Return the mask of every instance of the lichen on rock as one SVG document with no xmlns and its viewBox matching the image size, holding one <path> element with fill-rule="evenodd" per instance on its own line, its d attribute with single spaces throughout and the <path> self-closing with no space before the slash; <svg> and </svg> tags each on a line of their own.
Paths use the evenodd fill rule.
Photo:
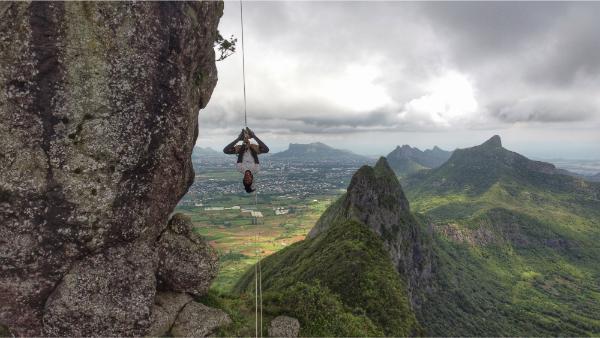
<svg viewBox="0 0 600 338">
<path fill-rule="evenodd" d="M 205 337 L 212 333 L 215 329 L 229 324 L 232 322 L 229 316 L 222 310 L 211 308 L 203 304 L 195 302 L 190 302 L 182 309 L 171 329 L 171 334 L 175 337 Z"/>
<path fill-rule="evenodd" d="M 105 252 L 90 256 L 76 263 L 64 277 L 47 302 L 43 318 L 45 335 L 56 336 L 93 336 L 100 332 L 107 336 L 142 336 L 150 324 L 151 307 L 156 291 L 154 275 L 156 268 L 155 254 L 146 246 L 141 244 L 110 248 Z"/>
<path fill-rule="evenodd" d="M 154 304 L 152 310 L 151 326 L 146 333 L 147 336 L 152 337 L 164 336 L 168 334 L 172 326 L 183 307 L 193 300 L 191 296 L 185 293 L 171 292 L 158 292 L 156 295 Z"/>
<path fill-rule="evenodd" d="M 300 329 L 300 325 L 299 321 L 295 318 L 286 316 L 278 316 L 272 320 L 268 329 L 269 337 L 298 337 Z"/>
<path fill-rule="evenodd" d="M 158 262 L 146 262 L 153 254 L 156 240 L 166 227 L 168 217 L 193 180 L 191 154 L 197 135 L 198 111 L 207 104 L 217 80 L 213 45 L 223 7 L 222 1 L 198 2 L 0 2 L 0 191 L 0 318 L 0 323 L 7 325 L 14 334 L 24 336 L 87 334 L 92 335 L 120 335 L 143 334 L 154 299 L 155 275 L 149 268 Z M 116 271 L 130 271 L 130 283 L 117 279 L 130 289 L 132 298 L 117 299 L 86 301 L 83 294 L 104 295 L 121 294 L 118 290 L 99 290 L 112 284 Z M 118 318 L 115 328 L 89 325 L 97 305 L 108 311 L 98 318 Z M 120 313 L 135 303 L 142 307 L 131 314 L 131 324 Z M 125 254 L 126 247 L 148 253 L 144 257 Z M 105 261 L 106 266 L 93 272 L 88 266 Z M 77 316 L 69 314 L 71 305 L 87 315 Z M 88 282 L 84 285 L 73 282 L 81 276 Z M 59 324 L 62 319 L 71 327 Z"/>
<path fill-rule="evenodd" d="M 218 257 L 216 251 L 197 234 L 192 231 L 192 223 L 189 217 L 182 214 L 176 214 L 170 219 L 168 227 L 157 241 L 157 249 L 159 260 L 157 276 L 160 289 L 185 292 L 198 296 L 202 296 L 206 294 L 210 285 L 218 272 Z"/>
</svg>

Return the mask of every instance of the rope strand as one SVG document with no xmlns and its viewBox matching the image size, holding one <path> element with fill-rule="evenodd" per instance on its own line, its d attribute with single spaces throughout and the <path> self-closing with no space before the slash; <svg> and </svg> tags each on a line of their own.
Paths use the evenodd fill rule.
<svg viewBox="0 0 600 338">
<path fill-rule="evenodd" d="M 256 248 L 255 255 L 257 259 L 257 264 L 255 264 L 255 337 L 258 337 L 259 319 L 259 297 L 260 299 L 260 337 L 263 337 L 263 317 L 262 294 L 262 274 L 260 262 L 261 258 L 259 247 L 259 239 L 258 226 L 255 236 L 255 244 Z M 244 108 L 244 124 L 247 128 L 247 100 L 246 89 L 245 66 L 244 32 L 243 15 L 243 1 L 240 0 L 240 13 L 241 35 L 242 59 L 243 90 Z M 254 192 L 255 211 L 257 211 L 257 191 Z M 256 225 L 258 225 L 258 217 L 255 217 Z"/>
<path fill-rule="evenodd" d="M 242 0 L 240 0 L 240 12 L 241 32 L 241 36 L 242 58 L 242 67 L 243 83 L 243 87 L 244 109 L 244 124 L 246 128 L 247 126 L 247 105 L 246 90 L 245 67 L 245 59 L 244 40 L 244 36 L 243 13 L 243 9 Z"/>
</svg>

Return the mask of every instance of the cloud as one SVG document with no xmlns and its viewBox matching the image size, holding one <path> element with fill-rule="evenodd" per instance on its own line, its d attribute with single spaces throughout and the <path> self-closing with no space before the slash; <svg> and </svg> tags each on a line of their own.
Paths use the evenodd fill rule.
<svg viewBox="0 0 600 338">
<path fill-rule="evenodd" d="M 372 133 L 429 132 L 510 128 L 514 124 L 531 124 L 532 128 L 543 128 L 543 124 L 570 123 L 577 129 L 584 122 L 600 124 L 600 101 L 596 98 L 600 88 L 600 40 L 596 37 L 600 28 L 600 3 L 530 2 L 244 2 L 248 107 L 250 125 L 274 135 L 304 134 L 309 135 Z M 219 64 L 219 82 L 208 106 L 200 115 L 200 127 L 206 134 L 229 133 L 243 125 L 241 51 L 238 47 L 238 52 Z M 226 1 L 224 14 L 219 28 L 225 37 L 233 34 L 239 38 L 239 3 Z"/>
</svg>

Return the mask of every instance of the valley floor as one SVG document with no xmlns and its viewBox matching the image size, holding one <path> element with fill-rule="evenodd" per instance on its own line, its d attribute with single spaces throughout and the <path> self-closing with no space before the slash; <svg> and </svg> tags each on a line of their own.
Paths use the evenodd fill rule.
<svg viewBox="0 0 600 338">
<path fill-rule="evenodd" d="M 264 257 L 298 241 L 303 240 L 323 212 L 339 195 L 316 195 L 303 198 L 297 197 L 293 198 L 269 195 L 258 195 L 256 208 L 253 195 L 237 194 L 226 195 L 214 200 L 209 204 L 201 206 L 180 206 L 175 210 L 191 216 L 195 226 L 194 230 L 205 238 L 217 249 L 220 259 L 220 271 L 211 288 L 218 293 L 229 293 L 234 284 L 247 269 L 257 262 L 258 257 Z M 261 213 L 263 217 L 253 217 L 251 211 Z"/>
</svg>

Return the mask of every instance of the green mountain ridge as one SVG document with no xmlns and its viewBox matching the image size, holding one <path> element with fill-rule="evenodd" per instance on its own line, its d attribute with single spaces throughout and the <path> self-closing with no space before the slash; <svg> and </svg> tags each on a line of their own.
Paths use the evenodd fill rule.
<svg viewBox="0 0 600 338">
<path fill-rule="evenodd" d="M 404 181 L 404 187 L 413 209 L 424 214 L 431 220 L 434 241 L 436 274 L 430 292 L 424 294 L 423 306 L 416 316 L 430 335 L 541 335 L 545 336 L 568 335 L 597 335 L 600 331 L 600 271 L 596 261 L 600 251 L 597 244 L 600 237 L 600 206 L 598 186 L 573 177 L 564 175 L 551 164 L 530 160 L 519 154 L 503 149 L 499 136 L 495 136 L 477 147 L 456 150 L 452 157 L 439 168 L 407 177 Z"/>
<path fill-rule="evenodd" d="M 391 167 L 398 175 L 402 176 L 414 173 L 426 169 L 436 168 L 443 164 L 451 156 L 452 152 L 443 150 L 436 146 L 431 149 L 427 149 L 423 151 L 417 148 L 405 144 L 402 147 L 398 146 L 386 156 L 388 162 Z"/>
<path fill-rule="evenodd" d="M 374 167 L 363 166 L 355 173 L 345 195 L 325 211 L 315 228 L 307 238 L 262 260 L 262 283 L 264 292 L 271 299 L 273 294 L 280 295 L 282 304 L 289 304 L 280 312 L 300 318 L 303 335 L 348 336 L 370 336 L 374 335 L 405 336 L 423 333 L 416 321 L 410 298 L 409 281 L 397 272 L 397 266 L 408 267 L 414 263 L 413 253 L 420 251 L 411 245 L 394 247 L 388 245 L 396 236 L 416 237 L 420 225 L 410 212 L 399 182 L 383 157 Z M 289 305 L 291 299 L 296 299 L 296 295 L 288 291 L 299 287 L 296 283 L 303 283 L 299 290 L 315 288 L 340 299 L 340 307 L 346 315 L 340 317 L 340 310 L 327 313 L 314 308 L 307 312 L 298 313 L 304 304 Z M 248 292 L 254 289 L 254 270 L 249 270 L 236 285 L 237 292 Z M 319 318 L 324 322 L 323 327 L 316 326 L 310 318 Z M 363 322 L 363 328 L 355 327 L 358 322 Z M 337 322 L 342 326 L 334 326 L 332 322 Z M 391 249 L 397 256 L 389 255 Z M 345 327 L 354 327 L 350 332 Z M 367 323 L 373 323 L 369 330 Z M 343 320 L 350 313 L 354 314 Z"/>
<path fill-rule="evenodd" d="M 552 164 L 545 162 L 531 160 L 517 153 L 507 150 L 502 146 L 500 137 L 496 135 L 481 145 L 469 148 L 455 150 L 450 159 L 438 168 L 433 169 L 429 172 L 418 173 L 406 179 L 405 183 L 412 186 L 418 186 L 423 193 L 427 191 L 431 194 L 444 193 L 449 191 L 462 192 L 472 195 L 476 195 L 484 192 L 497 182 L 504 181 L 516 182 L 549 190 L 553 192 L 580 192 L 585 194 L 592 193 L 598 194 L 598 188 L 581 179 L 566 175 Z"/>
</svg>

